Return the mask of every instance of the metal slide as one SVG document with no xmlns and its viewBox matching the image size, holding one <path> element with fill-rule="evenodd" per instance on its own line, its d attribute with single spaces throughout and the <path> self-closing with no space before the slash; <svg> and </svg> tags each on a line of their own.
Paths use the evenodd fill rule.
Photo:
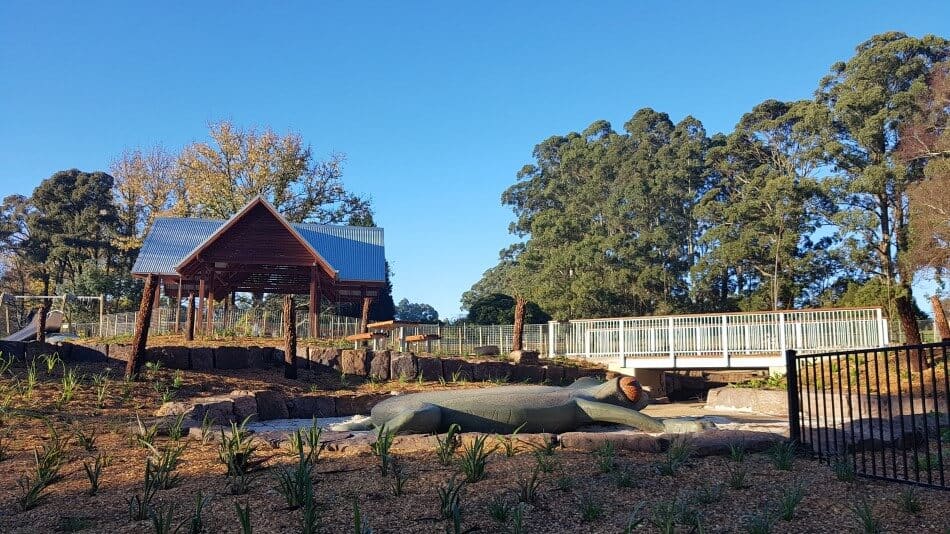
<svg viewBox="0 0 950 534">
<path fill-rule="evenodd" d="M 29 341 L 35 339 L 38 327 L 39 319 L 39 315 L 35 315 L 31 321 L 25 327 L 2 340 L 6 341 Z M 54 310 L 49 312 L 46 323 L 46 334 L 59 332 L 62 325 L 64 316 L 62 312 L 58 310 Z"/>
</svg>

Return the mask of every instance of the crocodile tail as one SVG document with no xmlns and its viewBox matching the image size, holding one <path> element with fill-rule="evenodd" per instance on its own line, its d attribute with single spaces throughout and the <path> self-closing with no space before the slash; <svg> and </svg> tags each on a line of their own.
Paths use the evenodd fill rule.
<svg viewBox="0 0 950 534">
<path fill-rule="evenodd" d="M 371 419 L 372 418 L 367 417 L 363 418 L 354 418 L 353 420 L 328 426 L 331 431 L 343 432 L 350 431 L 355 431 L 372 430 L 373 426 Z"/>
</svg>

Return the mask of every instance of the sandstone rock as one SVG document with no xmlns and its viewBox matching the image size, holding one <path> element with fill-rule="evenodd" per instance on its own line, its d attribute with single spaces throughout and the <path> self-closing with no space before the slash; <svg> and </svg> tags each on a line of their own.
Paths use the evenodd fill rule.
<svg viewBox="0 0 950 534">
<path fill-rule="evenodd" d="M 380 394 L 363 395 L 341 396 L 336 398 L 336 408 L 337 416 L 365 415 L 369 414 L 373 406 L 389 396 Z"/>
<path fill-rule="evenodd" d="M 224 396 L 216 396 L 198 399 L 195 401 L 194 408 L 192 412 L 192 419 L 201 422 L 206 418 L 214 424 L 222 425 L 226 425 L 235 420 L 233 409 L 234 402 L 231 398 Z"/>
<path fill-rule="evenodd" d="M 97 347 L 91 347 L 75 344 L 63 343 L 63 346 L 70 345 L 69 356 L 69 360 L 75 362 L 87 363 L 96 362 L 102 362 L 107 360 L 106 354 L 98 349 Z"/>
<path fill-rule="evenodd" d="M 251 346 L 247 348 L 250 366 L 261 369 L 268 369 L 273 367 L 272 354 L 273 349 L 270 347 L 265 347 Z"/>
<path fill-rule="evenodd" d="M 563 381 L 566 383 L 571 383 L 577 380 L 580 376 L 580 371 L 577 367 L 569 366 L 563 366 Z"/>
<path fill-rule="evenodd" d="M 115 360 L 122 362 L 127 362 L 131 356 L 132 348 L 130 345 L 118 344 L 111 344 L 109 347 L 109 358 Z"/>
<path fill-rule="evenodd" d="M 318 417 L 316 418 L 329 417 L 335 417 L 337 414 L 335 401 L 334 397 L 319 395 L 300 395 L 288 400 L 289 417 L 296 419 Z"/>
<path fill-rule="evenodd" d="M 500 355 L 500 350 L 498 346 L 494 345 L 487 345 L 483 346 L 479 346 L 474 348 L 474 354 L 478 356 L 495 356 Z"/>
<path fill-rule="evenodd" d="M 296 350 L 298 351 L 294 360 L 296 367 L 306 369 L 310 367 L 309 354 L 309 347 L 300 345 L 298 345 Z"/>
<path fill-rule="evenodd" d="M 509 356 L 512 362 L 516 364 L 533 365 L 539 365 L 539 354 L 537 351 L 521 350 L 519 351 L 512 351 Z"/>
<path fill-rule="evenodd" d="M 458 381 L 465 380 L 469 381 L 474 380 L 475 376 L 473 364 L 462 359 L 454 358 L 446 358 L 442 360 L 443 371 L 443 375 L 447 381 Z"/>
<path fill-rule="evenodd" d="M 193 370 L 210 370 L 214 369 L 214 353 L 213 349 L 205 347 L 197 347 L 191 349 L 190 353 L 191 359 L 191 366 Z"/>
<path fill-rule="evenodd" d="M 390 351 L 386 350 L 381 351 L 374 351 L 370 353 L 370 357 L 369 376 L 374 379 L 384 381 L 390 379 L 390 370 L 391 358 Z"/>
<path fill-rule="evenodd" d="M 426 452 L 434 450 L 438 445 L 438 441 L 435 435 L 410 434 L 412 435 L 399 435 L 394 438 L 392 446 L 393 452 L 405 453 L 414 452 Z M 371 439 L 371 443 L 375 441 L 375 436 Z"/>
<path fill-rule="evenodd" d="M 557 365 L 548 365 L 544 367 L 544 381 L 551 385 L 560 386 L 564 380 L 564 368 Z"/>
<path fill-rule="evenodd" d="M 340 369 L 340 361 L 342 350 L 337 348 L 326 348 L 316 354 L 318 359 L 314 360 L 313 355 L 310 360 L 316 361 L 323 365 L 339 371 Z"/>
<path fill-rule="evenodd" d="M 281 419 L 285 419 L 289 417 L 289 412 L 286 400 L 283 394 L 279 392 L 270 390 L 254 391 L 254 396 L 257 403 L 257 416 L 259 420 Z"/>
<path fill-rule="evenodd" d="M 376 439 L 367 434 L 361 435 L 354 435 L 350 437 L 326 443 L 325 450 L 335 452 L 360 455 L 368 455 L 372 453 L 371 442 Z"/>
<path fill-rule="evenodd" d="M 60 354 L 60 348 L 56 345 L 34 341 L 30 341 L 25 344 L 25 357 L 28 362 L 47 354 Z"/>
<path fill-rule="evenodd" d="M 71 354 L 73 346 L 71 343 L 54 343 L 50 346 L 55 347 L 54 351 L 58 354 L 61 359 L 66 362 L 72 361 Z"/>
<path fill-rule="evenodd" d="M 367 376 L 369 369 L 369 358 L 367 349 L 351 349 L 349 350 L 343 350 L 341 355 L 340 362 L 341 372 L 345 374 L 359 376 Z"/>
<path fill-rule="evenodd" d="M 558 435 L 561 446 L 568 449 L 586 451 L 594 451 L 602 448 L 608 442 L 612 443 L 615 449 L 640 452 L 662 452 L 669 448 L 670 438 L 631 431 L 618 431 L 614 432 L 569 432 Z"/>
<path fill-rule="evenodd" d="M 154 412 L 154 416 L 159 417 L 177 416 L 190 411 L 193 409 L 193 404 L 189 402 L 177 401 L 165 402 Z"/>
<path fill-rule="evenodd" d="M 12 341 L 0 341 L 0 353 L 5 357 L 12 355 L 15 360 L 25 360 L 26 348 L 25 343 Z"/>
<path fill-rule="evenodd" d="M 512 366 L 505 362 L 500 362 L 487 361 L 483 362 L 478 362 L 474 364 L 474 379 L 478 381 L 507 380 L 511 372 Z"/>
<path fill-rule="evenodd" d="M 392 352 L 390 358 L 390 377 L 395 380 L 401 379 L 404 380 L 410 380 L 415 378 L 418 372 L 417 359 L 415 355 L 409 352 Z"/>
<path fill-rule="evenodd" d="M 427 381 L 437 381 L 443 378 L 442 369 L 442 363 L 439 358 L 427 357 L 417 357 L 417 363 L 420 375 Z"/>
<path fill-rule="evenodd" d="M 160 347 L 151 347 L 146 350 L 145 361 L 158 362 L 165 368 L 176 369 L 186 369 L 190 368 L 190 351 L 187 347 L 173 346 L 164 346 Z"/>
<path fill-rule="evenodd" d="M 254 421 L 258 420 L 257 414 L 258 410 L 257 402 L 255 392 L 246 390 L 234 390 L 229 395 L 233 402 L 233 409 L 235 420 L 242 421 L 251 416 L 250 421 Z"/>
<path fill-rule="evenodd" d="M 242 347 L 224 346 L 220 346 L 214 350 L 214 359 L 215 368 L 222 369 L 242 369 L 250 367 L 250 352 L 246 349 Z"/>
<path fill-rule="evenodd" d="M 523 365 L 518 364 L 511 366 L 511 376 L 510 380 L 513 382 L 521 382 L 540 383 L 543 377 L 543 370 L 541 367 L 534 365 Z"/>
</svg>

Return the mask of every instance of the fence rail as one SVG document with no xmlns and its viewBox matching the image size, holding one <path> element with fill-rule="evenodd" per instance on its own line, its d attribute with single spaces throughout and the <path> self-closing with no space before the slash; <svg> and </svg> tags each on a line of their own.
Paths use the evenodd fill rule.
<svg viewBox="0 0 950 534">
<path fill-rule="evenodd" d="M 950 450 L 944 450 L 950 443 L 950 418 L 947 401 L 950 391 L 947 360 L 950 353 L 950 342 L 932 344 L 851 350 L 818 354 L 802 354 L 790 349 L 786 354 L 790 435 L 815 457 L 835 465 L 840 469 L 850 468 L 858 475 L 950 490 Z"/>
</svg>

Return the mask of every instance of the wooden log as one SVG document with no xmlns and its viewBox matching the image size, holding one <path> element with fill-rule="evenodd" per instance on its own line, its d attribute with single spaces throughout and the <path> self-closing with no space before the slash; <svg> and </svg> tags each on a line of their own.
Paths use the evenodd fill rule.
<svg viewBox="0 0 950 534">
<path fill-rule="evenodd" d="M 297 369 L 294 362 L 297 352 L 297 345 L 295 309 L 292 295 L 285 295 L 283 303 L 284 327 L 284 339 L 285 343 L 284 352 L 284 377 L 290 379 L 297 379 Z"/>
<path fill-rule="evenodd" d="M 516 296 L 515 300 L 514 321 L 513 332 L 512 351 L 518 351 L 522 350 L 523 344 L 523 331 L 525 315 L 526 299 L 521 296 Z"/>
<path fill-rule="evenodd" d="M 195 325 L 195 295 L 194 291 L 189 291 L 187 306 L 186 316 L 185 337 L 186 341 L 194 341 Z"/>
<path fill-rule="evenodd" d="M 930 298 L 934 314 L 934 321 L 936 329 L 942 341 L 946 341 L 950 340 L 950 326 L 938 295 L 933 295 Z"/>
<path fill-rule="evenodd" d="M 404 338 L 405 342 L 410 343 L 422 342 L 427 341 L 437 340 L 441 339 L 441 336 L 434 334 L 418 334 L 416 335 L 409 335 Z"/>
<path fill-rule="evenodd" d="M 905 345 L 919 345 L 922 343 L 920 333 L 912 307 L 907 297 L 902 295 L 894 299 L 898 315 L 905 337 Z M 921 370 L 924 366 L 924 358 L 923 351 L 917 350 L 912 353 L 910 357 L 910 362 L 911 370 L 916 372 Z"/>
<path fill-rule="evenodd" d="M 385 339 L 389 337 L 387 334 L 382 333 L 370 332 L 348 335 L 344 339 L 348 341 L 368 341 L 378 339 Z"/>
<path fill-rule="evenodd" d="M 142 363 L 145 359 L 145 355 L 148 335 L 157 287 L 157 280 L 155 274 L 149 274 L 146 279 L 140 304 L 139 312 L 136 321 L 131 353 L 126 368 L 126 378 L 137 378 Z"/>
</svg>

